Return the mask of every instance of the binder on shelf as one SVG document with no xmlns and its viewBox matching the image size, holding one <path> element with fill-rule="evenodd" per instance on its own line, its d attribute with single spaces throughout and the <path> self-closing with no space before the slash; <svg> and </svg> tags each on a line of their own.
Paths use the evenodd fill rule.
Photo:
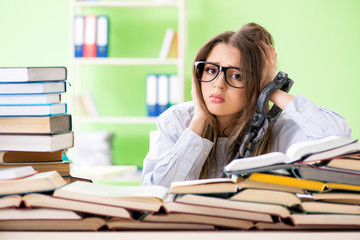
<svg viewBox="0 0 360 240">
<path fill-rule="evenodd" d="M 157 116 L 157 76 L 154 74 L 148 74 L 146 77 L 146 98 L 147 114 L 149 117 L 153 117 Z"/>
<path fill-rule="evenodd" d="M 77 15 L 79 16 L 75 16 L 74 25 L 74 51 L 75 57 L 83 57 L 84 38 L 84 17 L 81 15 Z"/>
<path fill-rule="evenodd" d="M 157 115 L 159 115 L 166 110 L 169 106 L 169 79 L 168 75 L 162 74 L 158 76 L 158 82 L 157 86 L 158 90 L 158 99 L 157 97 L 158 108 Z"/>
<path fill-rule="evenodd" d="M 165 33 L 165 34 L 162 45 L 159 58 L 162 59 L 167 59 L 169 55 L 170 49 L 171 44 L 174 37 L 174 30 L 172 28 L 168 28 Z"/>
<path fill-rule="evenodd" d="M 179 80 L 177 75 L 173 74 L 169 76 L 169 85 L 170 83 L 169 90 L 169 107 L 180 103 L 181 102 L 181 98 L 182 92 L 178 89 L 181 89 Z"/>
<path fill-rule="evenodd" d="M 107 16 L 103 15 L 97 17 L 97 32 L 96 45 L 96 49 L 97 57 L 108 57 L 108 45 L 109 25 L 109 20 Z"/>
<path fill-rule="evenodd" d="M 84 19 L 85 25 L 84 40 L 83 53 L 83 57 L 95 57 L 97 56 L 96 51 L 96 29 L 97 17 L 94 15 L 86 15 Z"/>
</svg>

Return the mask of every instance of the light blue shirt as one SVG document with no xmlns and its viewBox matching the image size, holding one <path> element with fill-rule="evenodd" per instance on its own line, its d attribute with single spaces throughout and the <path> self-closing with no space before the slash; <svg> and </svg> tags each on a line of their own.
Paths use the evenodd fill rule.
<svg viewBox="0 0 360 240">
<path fill-rule="evenodd" d="M 155 141 L 151 145 L 149 152 L 143 162 L 143 171 L 141 181 L 141 185 L 159 185 L 169 187 L 171 182 L 176 181 L 191 180 L 198 179 L 203 165 L 209 154 L 213 146 L 213 142 L 203 138 L 192 131 L 188 129 L 193 115 L 193 102 L 186 102 L 172 107 L 157 118 L 158 135 Z M 321 138 L 333 135 L 340 136 L 351 136 L 351 131 L 346 120 L 336 113 L 326 108 L 320 107 L 307 99 L 304 96 L 296 95 L 292 102 L 288 104 L 278 119 L 274 124 L 272 129 L 273 137 L 273 142 L 272 151 L 286 152 L 287 148 L 294 143 L 309 140 Z M 220 137 L 218 140 L 217 153 L 216 157 L 218 165 L 218 170 L 210 169 L 208 174 L 209 178 L 219 177 L 222 173 L 222 169 L 226 164 L 226 154 L 225 149 L 226 137 Z"/>
</svg>

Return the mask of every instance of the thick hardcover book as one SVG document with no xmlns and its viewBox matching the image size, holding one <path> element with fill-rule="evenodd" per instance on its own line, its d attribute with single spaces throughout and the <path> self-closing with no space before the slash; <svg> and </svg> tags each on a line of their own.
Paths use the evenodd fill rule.
<svg viewBox="0 0 360 240">
<path fill-rule="evenodd" d="M 28 105 L 0 105 L 0 116 L 4 116 L 8 117 L 15 116 L 52 116 L 56 115 L 65 114 L 67 113 L 67 104 L 63 103 L 60 103 L 56 104 L 50 104 Z"/>
<path fill-rule="evenodd" d="M 0 104 L 3 105 L 20 105 L 41 104 L 49 104 L 60 103 L 61 101 L 61 94 L 24 94 L 18 95 L 20 94 L 15 94 L 13 95 L 0 95 Z"/>
<path fill-rule="evenodd" d="M 65 132 L 67 133 L 49 134 L 0 134 L 0 148 L 4 151 L 23 151 L 46 152 L 52 152 L 62 150 L 73 147 L 74 143 L 74 136 L 73 132 Z"/>
<path fill-rule="evenodd" d="M 197 194 L 201 193 L 201 194 L 224 193 L 235 193 L 237 190 L 237 185 L 232 179 L 226 178 L 214 178 L 212 179 L 206 179 L 194 180 L 184 181 L 172 182 L 170 188 L 170 193 L 178 194 L 182 194 L 191 193 Z"/>
<path fill-rule="evenodd" d="M 21 166 L 13 167 L 13 166 L 9 168 L 0 168 L 0 180 L 7 180 L 18 179 L 26 177 L 28 177 L 37 173 L 39 173 L 31 166 Z"/>
<path fill-rule="evenodd" d="M 72 130 L 72 126 L 71 115 L 67 114 L 61 114 L 63 115 L 32 117 L 0 117 L 0 133 L 43 133 L 56 133 L 67 132 Z"/>
<path fill-rule="evenodd" d="M 50 93 L 62 93 L 66 92 L 66 82 L 62 81 L 57 81 L 59 82 L 42 82 L 20 83 L 0 83 L 0 94 L 31 94 Z"/>
<path fill-rule="evenodd" d="M 32 82 L 53 81 L 63 81 L 67 79 L 67 71 L 66 67 L 57 67 L 0 67 L 0 82 Z"/>
<path fill-rule="evenodd" d="M 36 152 L 10 151 L 8 152 L 0 152 L 0 163 L 17 163 L 38 162 L 50 162 L 50 161 L 54 162 L 58 162 L 62 161 L 62 151 L 48 152 Z"/>
</svg>

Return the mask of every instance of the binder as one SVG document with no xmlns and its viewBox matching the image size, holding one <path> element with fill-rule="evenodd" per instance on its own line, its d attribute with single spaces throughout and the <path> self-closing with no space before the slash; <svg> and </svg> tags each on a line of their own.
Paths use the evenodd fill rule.
<svg viewBox="0 0 360 240">
<path fill-rule="evenodd" d="M 88 15 L 86 16 L 85 17 L 85 31 L 83 53 L 83 57 L 96 57 L 96 27 L 97 17 L 94 15 Z"/>
<path fill-rule="evenodd" d="M 146 78 L 146 98 L 147 114 L 149 117 L 153 117 L 157 116 L 157 75 L 153 74 L 148 74 Z"/>
<path fill-rule="evenodd" d="M 182 92 L 180 92 L 180 83 L 178 79 L 178 76 L 174 74 L 173 74 L 169 76 L 169 85 L 170 83 L 169 90 L 169 106 L 172 106 L 180 103 L 181 101 Z"/>
<path fill-rule="evenodd" d="M 97 50 L 96 48 L 97 57 L 108 57 L 108 44 L 109 24 L 109 20 L 107 16 L 98 16 L 97 19 L 97 33 L 96 44 Z"/>
<path fill-rule="evenodd" d="M 158 76 L 158 99 L 157 97 L 158 109 L 157 114 L 159 115 L 165 111 L 169 106 L 169 79 L 168 75 L 162 74 Z"/>
<path fill-rule="evenodd" d="M 74 25 L 74 51 L 75 57 L 83 57 L 84 38 L 84 17 L 81 15 L 77 15 L 79 16 L 75 16 Z"/>
</svg>

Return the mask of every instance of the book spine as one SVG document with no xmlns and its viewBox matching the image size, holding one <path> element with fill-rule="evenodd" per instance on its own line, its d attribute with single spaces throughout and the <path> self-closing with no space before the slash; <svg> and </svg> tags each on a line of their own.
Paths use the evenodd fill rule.
<svg viewBox="0 0 360 240">
<path fill-rule="evenodd" d="M 156 107 L 157 99 L 157 76 L 154 74 L 148 74 L 146 78 L 146 100 L 147 114 L 150 118 L 151 117 L 157 116 L 157 105 Z"/>
<path fill-rule="evenodd" d="M 158 100 L 157 98 L 158 108 L 157 115 L 159 115 L 165 111 L 169 106 L 169 79 L 168 75 L 163 74 L 158 76 Z"/>
<path fill-rule="evenodd" d="M 97 17 L 94 15 L 89 15 L 85 16 L 85 35 L 84 39 L 83 56 L 86 57 L 96 57 L 96 27 Z"/>
<path fill-rule="evenodd" d="M 96 42 L 97 50 L 96 48 L 97 57 L 108 57 L 108 44 L 109 24 L 109 20 L 107 16 L 98 16 L 97 19 L 97 35 Z"/>
<path fill-rule="evenodd" d="M 83 57 L 84 38 L 84 17 L 80 15 L 76 16 L 75 15 L 74 26 L 74 47 L 75 53 L 74 51 L 75 57 Z"/>
<path fill-rule="evenodd" d="M 165 33 L 164 39 L 162 45 L 159 58 L 162 59 L 167 59 L 169 55 L 170 48 L 172 41 L 172 40 L 174 36 L 174 30 L 170 28 L 168 28 Z"/>
</svg>

